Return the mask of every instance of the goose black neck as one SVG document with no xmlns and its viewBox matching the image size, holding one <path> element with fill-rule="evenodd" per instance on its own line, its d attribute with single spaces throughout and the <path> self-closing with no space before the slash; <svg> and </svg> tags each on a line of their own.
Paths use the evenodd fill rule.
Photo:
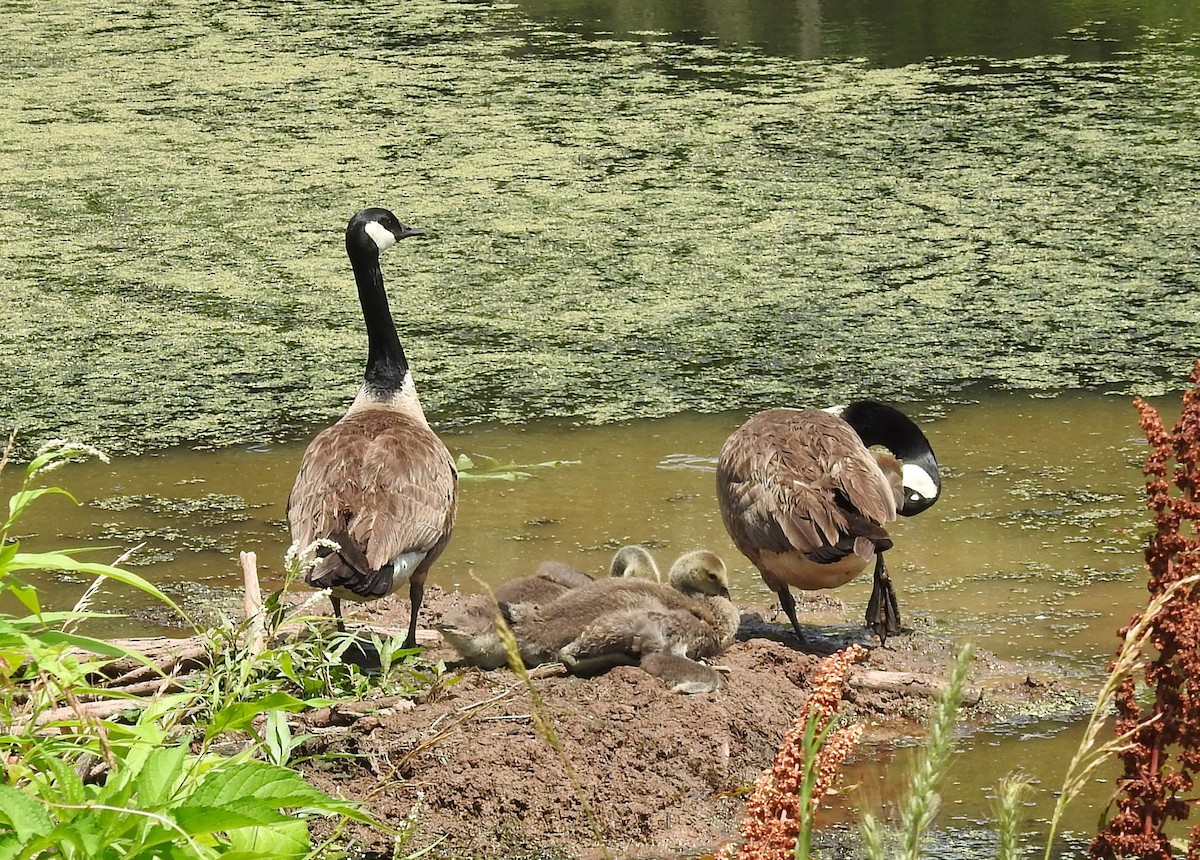
<svg viewBox="0 0 1200 860">
<path fill-rule="evenodd" d="M 356 282 L 368 339 L 368 355 L 364 377 L 365 383 L 373 389 L 389 393 L 401 388 L 409 366 L 390 311 L 379 260 L 379 251 L 374 241 L 362 230 L 347 232 L 346 247 Z"/>
<path fill-rule="evenodd" d="M 840 417 L 854 429 L 867 447 L 880 445 L 905 462 L 924 463 L 934 461 L 932 448 L 925 435 L 916 424 L 899 410 L 878 401 L 864 400 L 851 403 L 842 410 Z"/>
</svg>

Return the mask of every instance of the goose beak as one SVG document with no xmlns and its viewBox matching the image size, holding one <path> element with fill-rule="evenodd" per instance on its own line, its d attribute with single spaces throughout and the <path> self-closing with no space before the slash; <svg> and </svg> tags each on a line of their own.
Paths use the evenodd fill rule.
<svg viewBox="0 0 1200 860">
<path fill-rule="evenodd" d="M 425 232 L 419 228 L 409 226 L 402 223 L 400 225 L 400 230 L 397 234 L 397 240 L 400 240 L 416 236 L 424 236 Z"/>
</svg>

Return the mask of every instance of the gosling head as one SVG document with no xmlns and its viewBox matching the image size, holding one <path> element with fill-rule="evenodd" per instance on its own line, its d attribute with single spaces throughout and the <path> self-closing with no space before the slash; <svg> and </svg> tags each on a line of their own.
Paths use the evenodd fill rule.
<svg viewBox="0 0 1200 860">
<path fill-rule="evenodd" d="M 661 582 L 661 574 L 651 554 L 643 547 L 639 545 L 627 545 L 618 550 L 612 560 L 610 567 L 610 577 L 636 577 L 656 582 Z"/>
<path fill-rule="evenodd" d="M 668 578 L 669 584 L 686 595 L 697 597 L 721 597 L 729 600 L 728 577 L 725 562 L 716 554 L 707 550 L 696 550 L 680 556 L 671 567 Z"/>
</svg>

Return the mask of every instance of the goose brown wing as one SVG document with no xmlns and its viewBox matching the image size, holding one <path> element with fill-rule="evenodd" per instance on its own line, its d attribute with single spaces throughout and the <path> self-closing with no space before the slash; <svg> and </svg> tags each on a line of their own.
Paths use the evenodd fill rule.
<svg viewBox="0 0 1200 860">
<path fill-rule="evenodd" d="M 729 438 L 717 466 L 723 514 L 740 550 L 748 547 L 780 553 L 796 550 L 806 554 L 833 549 L 837 558 L 856 550 L 857 537 L 887 536 L 880 525 L 896 518 L 896 505 L 889 481 L 852 428 L 836 417 L 819 410 L 778 410 L 756 414 Z"/>
<path fill-rule="evenodd" d="M 391 410 L 370 410 L 351 414 L 316 437 L 306 451 L 289 502 L 289 520 L 294 538 L 302 548 L 316 539 L 342 532 L 357 544 L 372 569 L 377 570 L 404 552 L 424 552 L 436 557 L 448 540 L 455 518 L 457 498 L 457 476 L 450 454 L 428 425 Z"/>
</svg>

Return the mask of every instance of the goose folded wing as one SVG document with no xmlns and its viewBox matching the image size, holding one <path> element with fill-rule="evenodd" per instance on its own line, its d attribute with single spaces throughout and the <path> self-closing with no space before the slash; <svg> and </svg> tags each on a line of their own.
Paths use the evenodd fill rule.
<svg viewBox="0 0 1200 860">
<path fill-rule="evenodd" d="M 350 519 L 348 531 L 365 549 L 369 564 L 376 569 L 404 554 L 439 552 L 448 540 L 455 520 L 457 494 L 456 473 L 450 456 L 442 443 L 430 432 L 421 433 L 399 426 L 380 434 L 364 452 L 360 503 Z"/>
</svg>

